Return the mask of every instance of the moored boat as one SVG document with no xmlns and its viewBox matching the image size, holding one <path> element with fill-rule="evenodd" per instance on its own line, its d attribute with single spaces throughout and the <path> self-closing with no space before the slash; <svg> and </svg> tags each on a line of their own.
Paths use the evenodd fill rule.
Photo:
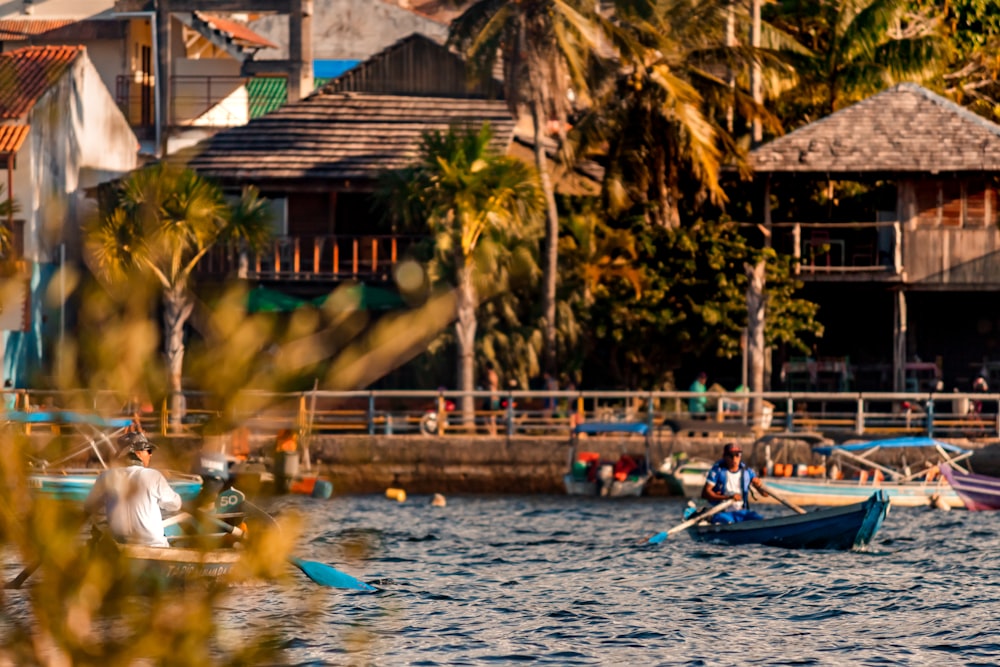
<svg viewBox="0 0 1000 667">
<path fill-rule="evenodd" d="M 965 504 L 956 492 L 941 475 L 936 474 L 940 463 L 960 461 L 972 455 L 972 451 L 941 441 L 924 437 L 906 437 L 847 444 L 826 444 L 813 447 L 812 452 L 822 456 L 832 464 L 823 464 L 822 469 L 830 471 L 835 469 L 833 463 L 858 470 L 860 475 L 854 479 L 832 479 L 828 477 L 766 477 L 767 485 L 795 504 L 833 507 L 861 502 L 876 490 L 884 491 L 891 499 L 894 505 L 911 507 L 932 506 L 944 508 L 963 508 Z M 908 466 L 896 467 L 875 461 L 873 454 L 893 450 L 916 452 L 920 450 L 933 453 L 933 465 L 925 457 L 925 468 L 915 473 L 909 471 Z"/>
<path fill-rule="evenodd" d="M 51 461 L 36 455 L 30 458 L 26 484 L 36 497 L 83 503 L 100 473 L 106 469 L 118 453 L 114 441 L 135 424 L 131 418 L 105 418 L 99 415 L 65 410 L 53 411 L 24 412 L 10 411 L 3 416 L 8 422 L 29 426 L 54 425 L 63 431 L 63 437 L 77 444 L 59 453 L 59 458 Z M 203 481 L 201 476 L 172 470 L 161 470 L 168 482 L 185 502 L 195 499 L 201 491 Z M 93 463 L 96 467 L 85 467 L 82 462 Z"/>
<path fill-rule="evenodd" d="M 563 477 L 567 495 L 580 496 L 623 497 L 635 497 L 643 495 L 652 476 L 650 461 L 651 454 L 650 449 L 649 428 L 646 423 L 634 422 L 587 422 L 576 426 L 572 431 L 569 450 L 569 472 Z M 617 461 L 602 461 L 599 452 L 579 452 L 581 437 L 591 437 L 617 434 L 622 437 L 619 448 L 624 449 L 631 436 L 641 436 L 644 450 L 641 454 L 621 451 Z"/>
<path fill-rule="evenodd" d="M 1000 478 L 965 471 L 959 467 L 946 464 L 941 464 L 940 469 L 941 473 L 964 504 L 966 508 L 972 511 L 988 511 L 1000 509 Z"/>
<path fill-rule="evenodd" d="M 103 469 L 69 468 L 29 473 L 27 478 L 28 486 L 36 496 L 83 503 Z M 194 500 L 198 495 L 202 486 L 202 478 L 197 475 L 182 473 L 170 470 L 161 470 L 168 482 L 184 501 Z"/>
<path fill-rule="evenodd" d="M 696 525 L 689 531 L 693 540 L 734 545 L 756 544 L 801 549 L 847 550 L 865 547 L 870 543 L 880 528 L 887 514 L 892 501 L 885 491 L 880 490 L 873 493 L 863 502 L 831 508 L 826 508 L 807 513 L 733 523 L 714 524 L 707 522 Z"/>
</svg>

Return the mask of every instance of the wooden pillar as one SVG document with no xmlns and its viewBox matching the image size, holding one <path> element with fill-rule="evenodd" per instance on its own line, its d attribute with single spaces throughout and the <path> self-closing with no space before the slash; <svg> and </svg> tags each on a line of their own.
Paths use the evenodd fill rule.
<svg viewBox="0 0 1000 667">
<path fill-rule="evenodd" d="M 291 0 L 289 23 L 289 58 L 288 103 L 296 102 L 306 97 L 313 91 L 313 63 L 312 30 L 313 0 Z"/>
<path fill-rule="evenodd" d="M 156 89 L 159 93 L 158 99 L 159 103 L 158 111 L 161 125 L 160 144 L 157 148 L 160 155 L 166 155 L 167 139 L 172 122 L 170 111 L 172 105 L 170 83 L 172 75 L 172 66 L 171 47 L 172 42 L 171 29 L 171 13 L 170 0 L 159 0 L 155 23 L 157 54 L 157 68 L 155 82 Z"/>
<path fill-rule="evenodd" d="M 899 392 L 905 391 L 906 339 L 907 333 L 907 308 L 905 292 L 901 289 L 896 292 L 894 303 L 893 356 L 893 392 Z"/>
</svg>

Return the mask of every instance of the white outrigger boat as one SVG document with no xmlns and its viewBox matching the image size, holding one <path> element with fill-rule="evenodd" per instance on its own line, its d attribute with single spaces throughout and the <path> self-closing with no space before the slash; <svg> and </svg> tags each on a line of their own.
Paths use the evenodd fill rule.
<svg viewBox="0 0 1000 667">
<path fill-rule="evenodd" d="M 816 476 L 766 475 L 766 484 L 797 505 L 838 506 L 860 502 L 871 496 L 873 490 L 884 490 L 895 507 L 937 507 L 942 509 L 965 508 L 963 501 L 938 470 L 940 464 L 957 462 L 970 457 L 973 452 L 949 443 L 926 437 L 904 437 L 891 439 L 842 444 L 825 443 L 811 447 L 812 453 L 824 457 L 824 465 L 814 466 L 823 472 Z M 881 457 L 881 463 L 873 458 L 876 452 L 889 452 L 896 449 L 899 456 Z M 789 440 L 808 439 L 809 434 L 780 434 Z M 780 470 L 767 453 L 765 471 Z M 858 474 L 848 479 L 837 471 L 846 468 Z M 886 458 L 896 458 L 902 462 L 896 466 L 886 464 Z M 910 466 L 917 463 L 917 459 L 923 459 L 918 471 L 911 472 Z M 906 458 L 908 452 L 912 456 L 908 463 Z"/>
</svg>

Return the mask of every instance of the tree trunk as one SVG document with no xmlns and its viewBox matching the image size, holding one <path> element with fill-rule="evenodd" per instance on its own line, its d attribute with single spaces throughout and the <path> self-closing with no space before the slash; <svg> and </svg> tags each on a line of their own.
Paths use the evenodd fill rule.
<svg viewBox="0 0 1000 667">
<path fill-rule="evenodd" d="M 745 264 L 745 270 L 749 280 L 746 295 L 748 312 L 747 333 L 749 368 L 749 389 L 751 393 L 764 391 L 765 317 L 765 275 L 766 263 L 761 261 L 754 265 Z M 755 396 L 751 401 L 751 409 L 754 425 L 760 424 L 763 408 L 763 400 Z"/>
<path fill-rule="evenodd" d="M 467 266 L 461 266 L 457 273 L 458 282 L 456 300 L 457 320 L 455 326 L 458 357 L 457 386 L 463 393 L 461 404 L 462 422 L 465 428 L 471 432 L 475 430 L 475 400 L 471 393 L 474 389 L 474 374 L 475 362 L 474 358 L 477 323 L 476 314 L 476 295 L 472 280 L 471 269 Z"/>
<path fill-rule="evenodd" d="M 165 354 L 170 379 L 171 405 L 170 423 L 178 430 L 186 411 L 186 404 L 182 391 L 182 376 L 184 352 L 184 327 L 194 307 L 185 286 L 174 286 L 164 291 L 164 312 L 163 317 Z"/>
<path fill-rule="evenodd" d="M 535 98 L 532 102 L 531 109 L 534 127 L 534 143 L 535 161 L 546 202 L 547 213 L 546 236 L 546 256 L 544 265 L 543 312 L 545 321 L 544 328 L 544 369 L 554 376 L 557 372 L 556 363 L 556 296 L 558 261 L 559 220 L 554 190 L 547 167 L 547 161 L 543 144 L 545 121 L 541 101 Z"/>
</svg>

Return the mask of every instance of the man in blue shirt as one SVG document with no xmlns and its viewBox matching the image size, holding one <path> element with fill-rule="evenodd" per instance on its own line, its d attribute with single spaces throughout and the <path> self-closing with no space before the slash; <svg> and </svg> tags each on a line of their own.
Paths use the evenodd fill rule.
<svg viewBox="0 0 1000 667">
<path fill-rule="evenodd" d="M 761 481 L 752 470 L 742 462 L 742 451 L 739 445 L 731 442 L 724 446 L 722 458 L 714 464 L 707 475 L 702 495 L 710 504 L 715 505 L 725 500 L 733 500 L 743 508 L 718 513 L 713 516 L 713 523 L 728 523 L 763 518 L 759 514 L 749 509 L 749 494 L 751 485 L 763 496 L 767 495 L 763 489 Z"/>
</svg>

